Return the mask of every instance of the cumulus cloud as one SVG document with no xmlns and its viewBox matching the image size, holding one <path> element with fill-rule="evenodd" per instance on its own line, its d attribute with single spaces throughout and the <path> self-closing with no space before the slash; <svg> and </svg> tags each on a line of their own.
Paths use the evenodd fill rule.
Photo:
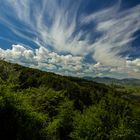
<svg viewBox="0 0 140 140">
<path fill-rule="evenodd" d="M 28 50 L 24 47 L 20 45 L 14 45 L 13 44 L 12 49 L 10 49 L 4 50 L 0 48 L 0 56 L 1 58 L 5 58 L 5 59 L 17 62 L 26 63 L 32 63 L 33 61 L 34 54 L 32 50 Z"/>
<path fill-rule="evenodd" d="M 52 71 L 58 73 L 58 74 L 75 76 L 89 76 L 93 77 L 100 76 L 111 76 L 115 78 L 122 78 L 117 76 L 115 77 L 116 74 L 123 74 L 127 76 L 125 77 L 131 77 L 140 78 L 140 73 L 139 75 L 140 67 L 140 59 L 131 60 L 127 60 L 126 62 L 126 66 L 125 67 L 115 66 L 107 66 L 99 62 L 98 62 L 94 64 L 85 63 L 83 60 L 84 60 L 82 56 L 74 56 L 70 54 L 66 55 L 60 55 L 56 53 L 52 52 L 51 52 L 47 49 L 43 47 L 41 47 L 35 50 L 30 49 L 25 47 L 21 45 L 12 45 L 12 47 L 11 49 L 3 50 L 5 49 L 0 49 L 0 56 L 1 60 L 3 58 L 7 61 L 13 62 L 14 63 L 18 63 L 22 65 L 27 66 L 34 68 L 36 68 L 47 71 Z"/>
<path fill-rule="evenodd" d="M 83 60 L 84 59 L 80 56 L 74 56 L 69 54 L 67 55 L 60 55 L 56 53 L 52 52 L 51 52 L 47 49 L 43 47 L 39 47 L 41 48 L 35 50 L 35 51 L 25 47 L 21 45 L 12 45 L 12 48 L 10 49 L 5 50 L 0 48 L 0 56 L 1 60 L 3 58 L 8 61 L 21 64 L 23 65 L 32 67 L 37 68 L 44 70 L 54 70 L 52 71 L 58 70 L 59 73 L 59 68 L 63 73 L 65 70 L 73 72 L 77 72 L 81 70 L 82 70 Z"/>
<path fill-rule="evenodd" d="M 138 58 L 134 60 L 127 60 L 127 64 L 130 68 L 132 66 L 139 67 L 140 69 L 140 58 Z"/>
</svg>

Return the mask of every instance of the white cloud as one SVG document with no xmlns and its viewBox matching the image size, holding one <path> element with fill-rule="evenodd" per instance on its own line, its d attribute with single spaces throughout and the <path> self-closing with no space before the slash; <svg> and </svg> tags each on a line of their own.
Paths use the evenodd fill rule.
<svg viewBox="0 0 140 140">
<path fill-rule="evenodd" d="M 140 69 L 140 58 L 136 58 L 138 59 L 131 60 L 127 60 L 127 63 L 128 67 L 135 66 L 135 67 L 139 67 Z"/>
<path fill-rule="evenodd" d="M 115 74 L 124 74 L 128 76 L 126 77 L 131 77 L 140 78 L 140 73 L 139 75 L 140 67 L 140 59 L 131 60 L 127 60 L 126 62 L 126 66 L 125 67 L 115 66 L 108 66 L 104 65 L 99 62 L 92 64 L 84 63 L 83 59 L 84 58 L 80 56 L 66 55 L 60 55 L 54 52 L 50 52 L 50 51 L 43 47 L 41 47 L 38 49 L 37 49 L 34 51 L 21 45 L 12 45 L 12 47 L 11 49 L 3 50 L 5 49 L 0 49 L 0 58 L 5 58 L 5 60 L 15 63 L 17 63 L 34 68 L 36 68 L 47 71 L 52 71 L 58 73 L 58 74 L 76 76 L 89 76 L 93 77 L 100 76 L 104 76 L 109 75 L 115 77 Z M 118 78 L 117 75 L 116 78 Z"/>
<path fill-rule="evenodd" d="M 104 74 L 108 72 L 115 73 L 132 73 L 137 74 L 139 70 L 139 59 L 134 60 L 132 61 L 128 60 L 123 56 L 119 54 L 130 50 L 132 41 L 136 38 L 133 38 L 134 33 L 139 30 L 140 26 L 140 5 L 124 10 L 120 10 L 121 4 L 121 0 L 120 0 L 112 6 L 97 12 L 94 12 L 89 15 L 84 14 L 83 12 L 80 16 L 78 13 L 79 7 L 82 3 L 82 1 L 74 1 L 72 4 L 70 0 L 63 0 L 59 4 L 57 0 L 42 0 L 39 4 L 34 1 L 30 0 L 2 0 L 3 5 L 1 5 L 2 11 L 0 14 L 0 19 L 14 34 L 23 39 L 34 43 L 39 48 L 33 50 L 29 48 L 26 48 L 21 45 L 13 45 L 11 49 L 4 50 L 0 48 L 0 56 L 9 60 L 23 64 L 30 63 L 27 65 L 45 70 L 45 69 L 55 71 L 62 73 L 65 71 L 72 73 L 74 72 L 80 75 L 95 75 L 93 74 L 101 75 L 100 72 Z M 98 64 L 88 64 L 83 61 L 86 55 L 91 54 L 94 60 Z M 82 27 L 89 25 L 91 27 L 90 31 L 85 31 Z M 16 24 L 12 21 L 6 15 L 14 19 L 18 24 Z M 4 9 L 4 5 L 8 5 L 9 10 Z M 94 38 L 93 35 L 100 33 L 101 35 Z M 22 28 L 18 27 L 19 24 L 24 26 Z"/>
<path fill-rule="evenodd" d="M 24 47 L 20 45 L 14 45 L 13 44 L 12 49 L 8 49 L 6 50 L 0 49 L 0 56 L 1 58 L 5 58 L 5 59 L 17 62 L 20 62 L 23 63 L 21 62 L 26 63 L 32 63 L 33 61 L 34 54 L 32 50 L 29 50 Z"/>
<path fill-rule="evenodd" d="M 73 56 L 69 54 L 70 55 L 58 55 L 58 54 L 54 52 L 50 52 L 50 51 L 43 47 L 41 47 L 38 49 L 37 49 L 34 51 L 30 49 L 24 47 L 20 45 L 12 45 L 12 47 L 11 49 L 3 50 L 5 49 L 0 49 L 0 58 L 4 58 L 5 60 L 10 61 L 12 62 L 21 64 L 27 66 L 27 65 L 31 67 L 38 68 L 44 70 L 54 70 L 59 69 L 60 66 L 63 72 L 66 70 L 73 72 L 80 71 L 82 68 L 83 62 L 83 58 L 80 56 Z"/>
<path fill-rule="evenodd" d="M 106 60 L 106 62 L 102 62 L 111 65 L 113 64 L 111 60 L 115 60 L 118 59 L 118 63 L 121 63 L 123 58 L 117 55 L 119 52 L 124 51 L 124 47 L 125 47 L 133 40 L 132 35 L 139 29 L 140 23 L 139 17 L 140 15 L 139 11 L 140 9 L 140 5 L 124 11 L 119 12 L 120 4 L 121 6 L 121 1 L 109 8 L 107 8 L 98 12 L 94 12 L 94 13 L 85 17 L 83 15 L 81 25 L 88 24 L 92 22 L 96 23 L 98 25 L 95 27 L 93 26 L 96 30 L 103 33 L 102 37 L 101 37 L 95 42 L 91 44 L 89 42 L 89 35 L 91 38 L 93 33 L 92 28 L 90 33 L 83 32 L 81 29 L 75 37 L 73 34 L 76 30 L 79 24 L 78 20 L 80 20 L 78 16 L 78 9 L 80 5 L 80 1 L 70 4 L 70 0 L 59 3 L 55 0 L 45 0 L 40 2 L 40 6 L 34 2 L 27 0 L 22 0 L 22 2 L 17 0 L 5 0 L 4 4 L 5 2 L 10 7 L 11 7 L 16 18 L 16 20 L 23 22 L 28 28 L 25 30 L 37 35 L 34 39 L 24 35 L 20 30 L 7 19 L 5 19 L 10 25 L 13 32 L 19 36 L 28 40 L 33 40 L 36 44 L 45 46 L 49 45 L 53 47 L 57 52 L 66 52 L 70 53 L 74 55 L 85 55 L 91 52 L 95 52 L 94 58 L 98 61 Z M 85 40 L 79 40 L 83 35 L 85 36 Z M 11 16 L 11 12 L 4 11 Z M 2 13 L 0 18 L 4 19 Z M 46 16 L 48 17 L 48 21 L 46 22 Z M 47 22 L 52 22 L 49 26 Z M 115 52 L 111 51 L 115 48 Z M 103 54 L 102 57 L 98 54 Z M 71 8 L 67 8 L 70 6 L 71 4 Z M 34 12 L 31 13 L 32 9 Z M 105 51 L 105 54 L 102 53 Z"/>
<path fill-rule="evenodd" d="M 39 47 L 41 48 L 35 50 L 35 55 L 34 57 L 36 61 L 42 62 L 46 62 L 52 64 L 63 65 L 67 65 L 65 66 L 70 65 L 76 65 L 81 64 L 81 63 L 83 60 L 84 59 L 80 56 L 73 56 L 69 54 L 67 55 L 58 55 L 57 53 L 48 51 L 46 48 L 42 47 Z"/>
<path fill-rule="evenodd" d="M 119 11 L 119 5 L 120 7 L 119 3 L 118 5 L 112 7 L 108 9 L 103 10 L 96 13 L 94 13 L 84 18 L 82 22 L 84 24 L 88 24 L 94 22 L 98 26 L 94 27 L 97 31 L 98 33 L 98 31 L 102 33 L 102 36 L 98 38 L 94 44 L 92 44 L 92 49 L 94 49 L 94 51 L 93 58 L 98 61 L 106 65 L 113 66 L 125 66 L 126 64 L 126 59 L 120 55 L 119 54 L 125 52 L 123 51 L 129 50 L 129 47 L 131 47 L 131 43 L 134 39 L 133 36 L 135 32 L 139 30 L 140 26 L 140 19 L 139 21 L 140 13 L 140 5 L 136 5 L 138 6 L 122 11 Z"/>
</svg>

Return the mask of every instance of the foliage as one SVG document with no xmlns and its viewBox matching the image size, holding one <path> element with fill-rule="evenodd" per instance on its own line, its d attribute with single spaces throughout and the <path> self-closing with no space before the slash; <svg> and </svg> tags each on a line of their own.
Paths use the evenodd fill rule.
<svg viewBox="0 0 140 140">
<path fill-rule="evenodd" d="M 140 112 L 138 100 L 136 102 L 135 98 L 131 99 L 133 91 L 139 91 L 137 90 L 123 90 L 118 87 L 113 86 L 107 86 L 103 84 L 99 84 L 95 82 L 89 81 L 83 79 L 71 77 L 66 77 L 50 73 L 43 72 L 35 69 L 26 68 L 16 64 L 13 64 L 2 61 L 0 61 L 0 138 L 18 140 L 132 140 L 130 139 L 136 140 L 140 139 Z M 138 96 L 138 94 L 134 94 Z"/>
</svg>

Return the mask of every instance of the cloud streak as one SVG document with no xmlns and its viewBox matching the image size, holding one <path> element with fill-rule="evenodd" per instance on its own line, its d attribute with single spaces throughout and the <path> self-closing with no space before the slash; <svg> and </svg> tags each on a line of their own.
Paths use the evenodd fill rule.
<svg viewBox="0 0 140 140">
<path fill-rule="evenodd" d="M 140 5 L 124 10 L 120 10 L 121 6 L 121 1 L 119 1 L 115 4 L 111 6 L 95 12 L 88 14 L 84 11 L 80 11 L 80 7 L 84 4 L 82 0 L 75 1 L 71 2 L 70 0 L 42 0 L 38 2 L 38 0 L 21 0 L 23 1 L 15 0 L 2 0 L 0 8 L 3 10 L 0 14 L 0 19 L 13 33 L 15 35 L 23 39 L 34 43 L 38 48 L 35 50 L 27 49 L 22 46 L 21 49 L 17 44 L 19 51 L 14 44 L 12 49 L 4 50 L 1 49 L 1 57 L 5 56 L 7 60 L 13 60 L 18 63 L 19 62 L 27 61 L 30 66 L 32 61 L 34 67 L 39 67 L 43 69 L 46 67 L 51 70 L 61 72 L 67 71 L 71 74 L 77 71 L 81 75 L 90 75 L 98 73 L 97 70 L 104 74 L 109 71 L 112 76 L 117 70 L 119 66 L 121 68 L 120 73 L 130 73 L 137 73 L 138 66 L 134 67 L 128 66 L 129 60 L 128 61 L 129 54 L 125 53 L 131 49 L 131 43 L 135 40 L 134 33 L 140 29 L 140 19 L 139 21 L 140 13 Z M 91 55 L 93 60 L 93 64 L 86 62 L 85 64 L 84 60 L 89 53 Z M 4 54 L 10 54 L 8 58 Z M 97 67 L 96 63 L 101 65 L 96 68 Z M 10 8 L 7 11 L 5 7 Z M 97 34 L 101 34 L 98 36 L 93 36 Z M 136 62 L 133 59 L 131 63 Z M 24 46 L 29 45 L 25 43 Z M 88 28 L 90 25 L 90 31 Z M 124 53 L 126 55 L 121 55 Z M 83 27 L 87 27 L 86 29 Z M 72 69 L 70 73 L 70 69 Z"/>
</svg>

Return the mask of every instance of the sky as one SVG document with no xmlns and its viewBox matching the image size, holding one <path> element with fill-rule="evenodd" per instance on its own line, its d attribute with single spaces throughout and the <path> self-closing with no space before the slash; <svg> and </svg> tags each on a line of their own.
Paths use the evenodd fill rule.
<svg viewBox="0 0 140 140">
<path fill-rule="evenodd" d="M 40 69 L 44 71 L 54 72 L 61 75 L 81 77 L 109 77 L 121 79 L 126 78 L 136 78 L 140 79 L 140 0 L 0 0 L 0 58 L 13 63 L 17 63 L 25 66 Z"/>
</svg>

